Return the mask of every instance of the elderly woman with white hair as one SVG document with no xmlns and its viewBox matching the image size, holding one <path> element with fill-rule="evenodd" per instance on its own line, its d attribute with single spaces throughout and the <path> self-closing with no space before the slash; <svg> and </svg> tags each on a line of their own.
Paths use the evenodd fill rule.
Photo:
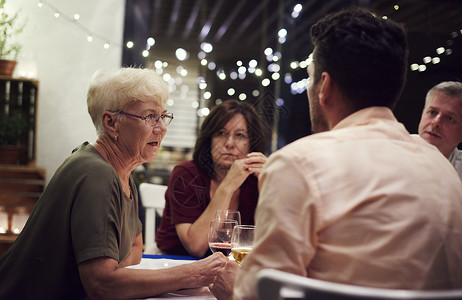
<svg viewBox="0 0 462 300">
<path fill-rule="evenodd" d="M 225 264 L 227 259 L 220 254 L 186 265 L 160 270 L 138 270 L 123 267 L 140 263 L 143 245 L 140 221 L 138 217 L 138 193 L 130 173 L 141 164 L 156 158 L 162 140 L 174 115 L 166 112 L 164 105 L 169 95 L 167 86 L 154 71 L 146 69 L 124 68 L 115 73 L 97 72 L 91 80 L 87 97 L 88 110 L 99 136 L 94 144 L 86 142 L 76 148 L 57 170 L 35 207 L 24 229 L 4 256 L 0 258 L 0 299 L 80 299 L 93 298 L 116 299 L 142 298 L 182 288 L 205 286 L 211 283 L 217 273 Z"/>
</svg>

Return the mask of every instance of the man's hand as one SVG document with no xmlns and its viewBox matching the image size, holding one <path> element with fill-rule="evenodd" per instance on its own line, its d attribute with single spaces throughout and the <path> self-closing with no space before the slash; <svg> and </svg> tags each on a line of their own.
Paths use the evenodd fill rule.
<svg viewBox="0 0 462 300">
<path fill-rule="evenodd" d="M 201 282 L 201 285 L 206 286 L 213 282 L 216 276 L 221 273 L 223 268 L 225 267 L 228 260 L 221 252 L 217 252 L 203 259 L 197 261 L 193 263 L 195 268 L 196 266 L 199 270 L 197 279 Z"/>
<path fill-rule="evenodd" d="M 221 270 L 216 277 L 212 284 L 210 284 L 209 289 L 218 300 L 231 300 L 233 297 L 233 291 L 234 283 L 239 266 L 235 261 L 228 261 L 225 267 L 221 269 Z"/>
</svg>

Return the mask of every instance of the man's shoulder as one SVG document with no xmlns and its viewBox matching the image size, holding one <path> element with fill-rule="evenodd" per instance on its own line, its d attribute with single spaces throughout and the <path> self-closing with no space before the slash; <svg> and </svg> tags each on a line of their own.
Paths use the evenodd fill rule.
<svg viewBox="0 0 462 300">
<path fill-rule="evenodd" d="M 332 143 L 338 141 L 341 136 L 338 132 L 332 131 L 327 131 L 325 132 L 317 133 L 306 136 L 298 139 L 282 147 L 279 151 L 286 152 L 290 152 L 294 151 L 305 150 L 312 147 L 317 148 L 324 145 L 327 147 Z"/>
<path fill-rule="evenodd" d="M 270 161 L 273 162 L 274 160 L 291 161 L 297 165 L 302 164 L 302 162 L 306 162 L 307 160 L 316 159 L 320 154 L 325 152 L 334 147 L 333 145 L 335 138 L 330 137 L 329 132 L 325 132 L 321 133 L 318 133 L 303 137 L 288 144 L 278 150 L 274 152 L 270 156 Z"/>
</svg>

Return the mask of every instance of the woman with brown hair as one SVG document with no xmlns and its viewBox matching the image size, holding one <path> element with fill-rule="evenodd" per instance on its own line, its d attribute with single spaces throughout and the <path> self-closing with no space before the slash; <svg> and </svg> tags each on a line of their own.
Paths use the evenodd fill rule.
<svg viewBox="0 0 462 300">
<path fill-rule="evenodd" d="M 256 208 L 258 197 L 258 176 L 266 160 L 266 156 L 262 153 L 265 148 L 265 127 L 253 107 L 244 102 L 233 100 L 227 100 L 212 109 L 210 115 L 204 120 L 194 149 L 193 160 L 180 163 L 174 169 L 170 177 L 166 194 L 166 204 L 161 223 L 156 236 L 156 240 L 158 248 L 168 254 L 191 255 L 197 257 L 201 257 L 207 254 L 208 250 L 207 234 L 210 222 L 214 218 L 216 210 L 223 209 L 240 210 L 243 224 L 254 224 L 253 216 Z"/>
</svg>

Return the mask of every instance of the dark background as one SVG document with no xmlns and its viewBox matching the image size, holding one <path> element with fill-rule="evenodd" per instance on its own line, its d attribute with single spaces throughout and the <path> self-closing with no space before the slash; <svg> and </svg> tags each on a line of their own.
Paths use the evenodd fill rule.
<svg viewBox="0 0 462 300">
<path fill-rule="evenodd" d="M 309 37 L 309 29 L 313 23 L 326 14 L 340 10 L 350 6 L 361 6 L 369 9 L 379 16 L 384 16 L 404 24 L 407 28 L 410 51 L 409 64 L 416 63 L 424 65 L 423 58 L 427 56 L 440 58 L 440 64 L 425 64 L 427 70 L 423 72 L 409 70 L 407 82 L 400 101 L 394 111 L 397 118 L 412 133 L 416 133 L 426 93 L 430 88 L 441 81 L 462 79 L 462 2 L 458 0 L 404 0 L 400 1 L 378 0 L 308 0 L 302 1 L 274 0 L 127 0 L 124 40 L 136 42 L 133 49 L 124 48 L 123 65 L 150 66 L 155 59 L 178 63 L 174 55 L 175 48 L 182 47 L 191 53 L 190 60 L 197 60 L 197 67 L 206 79 L 213 97 L 207 106 L 215 106 L 214 99 L 227 99 L 226 91 L 230 85 L 238 87 L 249 95 L 255 88 L 261 92 L 258 97 L 248 97 L 246 101 L 259 106 L 266 113 L 276 108 L 279 113 L 277 127 L 278 148 L 303 136 L 310 134 L 308 103 L 306 93 L 294 95 L 290 92 L 290 86 L 283 81 L 284 74 L 290 72 L 295 82 L 306 77 L 306 70 L 293 70 L 289 67 L 290 62 L 304 60 L 313 50 Z M 237 70 L 236 61 L 241 60 L 245 66 L 253 58 L 258 60 L 259 65 L 266 62 L 263 50 L 269 46 L 282 53 L 280 79 L 271 83 L 268 87 L 262 87 L 260 83 L 261 79 L 249 73 L 244 80 L 237 79 L 231 83 L 229 78 L 223 81 L 218 79 L 215 73 L 200 65 L 197 55 L 202 41 L 210 42 L 214 47 L 213 52 L 207 56 L 208 61 L 213 61 L 226 72 Z M 156 39 L 156 44 L 150 49 L 149 58 L 142 57 L 141 52 L 145 49 L 146 39 L 149 35 Z M 277 31 L 284 27 L 288 32 L 287 41 L 283 44 L 277 43 Z M 298 18 L 294 19 L 290 16 L 293 8 L 296 3 L 302 4 L 303 8 Z M 437 56 L 436 49 L 442 46 L 450 51 Z M 279 107 L 274 103 L 277 98 L 283 99 L 283 105 Z M 271 112 L 268 119 L 274 120 Z M 393 7 L 399 5 L 398 11 Z"/>
</svg>

